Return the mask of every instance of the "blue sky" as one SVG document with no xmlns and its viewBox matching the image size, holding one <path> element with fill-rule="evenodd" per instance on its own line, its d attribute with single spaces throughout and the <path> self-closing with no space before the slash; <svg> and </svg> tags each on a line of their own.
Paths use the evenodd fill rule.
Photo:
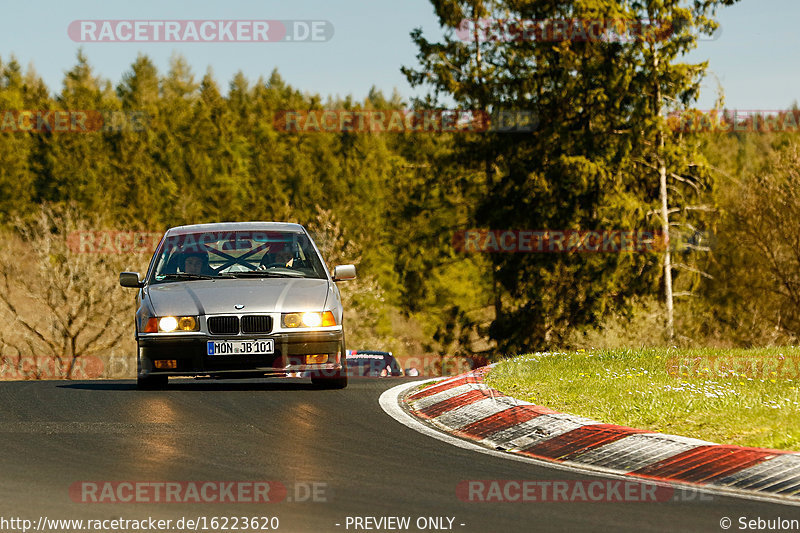
<svg viewBox="0 0 800 533">
<path fill-rule="evenodd" d="M 0 56 L 5 61 L 13 54 L 25 67 L 31 63 L 53 92 L 60 90 L 64 72 L 74 65 L 76 52 L 82 45 L 96 73 L 116 84 L 140 52 L 150 56 L 162 72 L 166 71 L 172 53 L 184 55 L 199 79 L 209 66 L 224 90 L 235 72 L 241 70 L 253 81 L 277 68 L 285 80 L 300 90 L 327 95 L 352 95 L 361 100 L 374 84 L 388 96 L 395 88 L 405 98 L 420 93 L 410 87 L 398 69 L 403 65 L 414 66 L 416 50 L 408 34 L 414 27 L 422 27 L 426 35 L 433 39 L 441 34 L 433 10 L 428 0 L 296 0 L 292 2 L 271 0 L 228 0 L 213 2 L 139 0 L 127 3 L 95 0 L 5 2 L 4 16 L 0 20 Z M 783 109 L 796 101 L 800 86 L 800 72 L 791 65 L 800 46 L 800 33 L 796 28 L 800 7 L 798 0 L 741 0 L 737 5 L 721 9 L 718 15 L 723 30 L 716 40 L 702 42 L 688 58 L 693 61 L 710 60 L 710 72 L 698 107 L 710 107 L 715 101 L 717 80 L 723 85 L 727 107 L 741 109 Z M 71 21 L 84 19 L 117 20 L 221 19 L 324 20 L 332 22 L 336 33 L 329 42 L 312 43 L 75 43 L 66 32 Z"/>
</svg>

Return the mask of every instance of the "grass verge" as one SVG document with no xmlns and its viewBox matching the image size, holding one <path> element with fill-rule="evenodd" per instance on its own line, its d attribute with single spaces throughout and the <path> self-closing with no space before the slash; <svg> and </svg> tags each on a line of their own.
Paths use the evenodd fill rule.
<svg viewBox="0 0 800 533">
<path fill-rule="evenodd" d="M 539 353 L 520 356 L 503 362 L 490 372 L 486 380 L 488 385 L 508 395 L 563 412 L 589 417 L 599 421 L 659 432 L 683 435 L 719 443 L 800 451 L 800 347 L 749 349 L 685 349 L 663 348 L 577 351 L 561 353 Z"/>
</svg>

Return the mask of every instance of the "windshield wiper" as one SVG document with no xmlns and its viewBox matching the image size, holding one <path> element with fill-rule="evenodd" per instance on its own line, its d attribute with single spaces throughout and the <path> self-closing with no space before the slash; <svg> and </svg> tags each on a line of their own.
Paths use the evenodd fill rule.
<svg viewBox="0 0 800 533">
<path fill-rule="evenodd" d="M 278 272 L 262 270 L 254 270 L 252 271 L 232 272 L 226 273 L 229 275 L 235 277 L 305 277 L 301 272 L 287 271 Z"/>
<path fill-rule="evenodd" d="M 199 280 L 203 280 L 216 279 L 218 276 L 212 276 L 200 274 L 186 273 L 172 273 L 166 274 L 157 277 L 157 279 L 176 279 Z"/>
</svg>

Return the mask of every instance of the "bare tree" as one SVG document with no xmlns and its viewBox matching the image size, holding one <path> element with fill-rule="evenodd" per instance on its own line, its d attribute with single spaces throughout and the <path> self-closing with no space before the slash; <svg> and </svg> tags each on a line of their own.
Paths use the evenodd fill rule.
<svg viewBox="0 0 800 533">
<path fill-rule="evenodd" d="M 4 248 L 0 252 L 0 314 L 6 314 L 0 333 L 4 352 L 14 349 L 18 363 L 23 356 L 51 362 L 53 376 L 71 379 L 80 358 L 103 357 L 126 336 L 131 336 L 133 304 L 129 294 L 118 287 L 118 274 L 130 257 L 111 254 L 83 253 L 67 244 L 71 232 L 97 230 L 97 226 L 81 216 L 74 208 L 52 208 L 44 205 L 33 220 L 14 220 L 12 236 L 3 240 Z M 42 378 L 42 370 L 37 366 L 25 373 L 27 378 Z"/>
<path fill-rule="evenodd" d="M 800 234 L 797 229 L 800 216 L 800 144 L 791 141 L 775 152 L 763 170 L 751 176 L 745 176 L 724 204 L 725 210 L 714 267 L 718 276 L 707 285 L 707 296 L 717 303 L 718 319 L 729 325 L 741 342 L 760 344 L 771 343 L 793 343 L 800 337 Z"/>
</svg>

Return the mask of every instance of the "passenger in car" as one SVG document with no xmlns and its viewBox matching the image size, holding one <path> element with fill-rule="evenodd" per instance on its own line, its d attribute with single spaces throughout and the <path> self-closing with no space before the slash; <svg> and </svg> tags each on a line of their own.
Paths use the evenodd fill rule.
<svg viewBox="0 0 800 533">
<path fill-rule="evenodd" d="M 210 268 L 208 254 L 201 252 L 193 252 L 195 253 L 186 254 L 184 258 L 184 263 L 183 272 L 190 274 L 215 275 L 215 271 Z"/>
</svg>

